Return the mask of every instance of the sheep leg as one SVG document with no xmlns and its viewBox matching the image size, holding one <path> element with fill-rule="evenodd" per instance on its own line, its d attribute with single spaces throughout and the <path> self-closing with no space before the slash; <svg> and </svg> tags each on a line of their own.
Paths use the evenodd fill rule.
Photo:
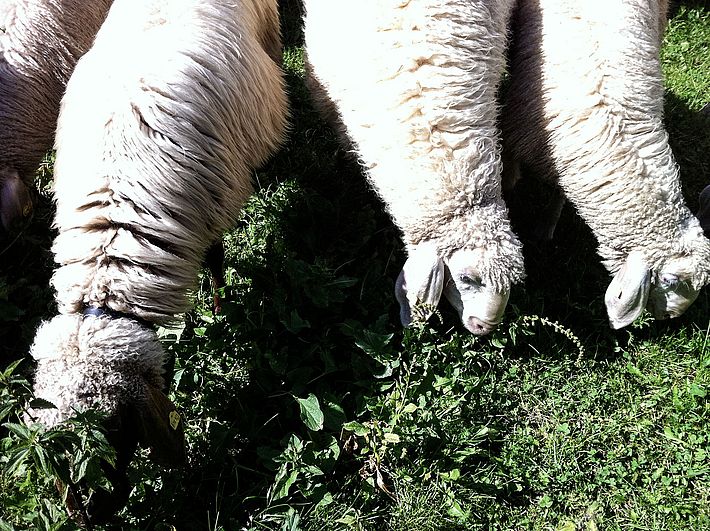
<svg viewBox="0 0 710 531">
<path fill-rule="evenodd" d="M 704 188 L 699 197 L 700 207 L 697 216 L 704 231 L 706 236 L 710 239 L 710 184 Z"/>
<path fill-rule="evenodd" d="M 533 237 L 535 241 L 544 242 L 548 242 L 552 240 L 562 211 L 566 201 L 565 197 L 559 187 L 555 187 L 552 198 L 543 210 L 541 222 L 535 226 Z"/>
<path fill-rule="evenodd" d="M 225 252 L 222 240 L 220 239 L 211 245 L 206 254 L 205 259 L 205 263 L 209 270 L 211 275 L 211 282 L 213 289 L 213 312 L 216 314 L 221 312 L 221 298 L 218 291 L 225 286 L 224 271 L 224 266 Z"/>
<path fill-rule="evenodd" d="M 507 155 L 504 150 L 503 156 L 502 175 L 501 174 L 503 191 L 507 193 L 513 191 L 517 184 L 522 178 L 522 174 L 519 160 Z"/>
<path fill-rule="evenodd" d="M 131 488 L 129 483 L 127 470 L 137 447 L 137 439 L 132 449 L 117 451 L 117 460 L 115 468 L 107 463 L 102 462 L 102 469 L 112 488 L 111 492 L 103 491 L 99 491 L 94 494 L 89 504 L 88 513 L 91 522 L 97 525 L 106 523 L 114 515 L 126 505 L 129 497 Z"/>
<path fill-rule="evenodd" d="M 65 499 L 67 510 L 70 516 L 81 528 L 91 530 L 93 527 L 80 494 L 74 484 L 65 484 L 60 480 L 56 479 L 55 485 L 61 497 Z"/>
</svg>

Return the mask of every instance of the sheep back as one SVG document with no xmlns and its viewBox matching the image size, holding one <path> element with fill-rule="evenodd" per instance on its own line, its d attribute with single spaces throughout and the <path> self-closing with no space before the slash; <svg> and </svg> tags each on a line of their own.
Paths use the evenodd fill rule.
<svg viewBox="0 0 710 531">
<path fill-rule="evenodd" d="M 281 70 L 272 58 L 274 50 L 263 49 L 264 35 L 278 41 L 279 29 L 275 2 L 168 2 L 156 0 L 139 4 L 127 0 L 115 2 L 93 48 L 79 62 L 63 97 L 57 133 L 57 157 L 55 166 L 56 226 L 59 232 L 53 247 L 58 268 L 52 280 L 61 312 L 73 313 L 88 305 L 102 306 L 161 323 L 189 308 L 188 292 L 195 287 L 198 269 L 209 244 L 230 226 L 251 189 L 251 170 L 265 161 L 282 139 L 286 118 L 286 100 Z"/>
</svg>

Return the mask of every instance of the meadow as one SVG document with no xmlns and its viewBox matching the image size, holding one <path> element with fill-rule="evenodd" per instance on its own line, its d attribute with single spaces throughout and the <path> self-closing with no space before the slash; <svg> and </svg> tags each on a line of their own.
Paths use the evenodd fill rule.
<svg viewBox="0 0 710 531">
<path fill-rule="evenodd" d="M 476 338 L 464 331 L 452 309 L 443 305 L 426 326 L 402 330 L 392 286 L 405 258 L 400 237 L 356 163 L 312 107 L 305 89 L 298 2 L 283 1 L 284 61 L 292 107 L 292 129 L 283 150 L 254 176 L 256 191 L 225 240 L 227 270 L 221 314 L 213 315 L 209 276 L 204 272 L 192 312 L 159 333 L 174 362 L 171 397 L 185 417 L 188 463 L 178 470 L 161 469 L 142 452 L 129 470 L 133 488 L 127 507 L 102 529 L 179 530 L 559 530 L 710 530 L 710 290 L 706 287 L 689 311 L 679 319 L 657 322 L 645 314 L 626 330 L 612 331 L 608 325 L 602 296 L 610 278 L 596 257 L 594 237 L 572 208 L 566 205 L 553 242 L 537 244 L 527 234 L 550 190 L 531 180 L 508 199 L 514 226 L 524 241 L 528 280 L 513 290 L 504 322 L 490 337 Z M 52 159 L 49 155 L 37 176 L 39 203 L 33 219 L 19 232 L 0 241 L 0 529 L 76 530 L 54 486 L 55 477 L 100 488 L 106 483 L 98 460 L 111 457 L 96 415 L 82 414 L 59 430 L 22 424 L 22 414 L 31 401 L 32 362 L 27 352 L 38 323 L 55 312 L 48 282 L 52 271 L 51 188 Z M 666 81 L 666 123 L 690 208 L 696 210 L 698 193 L 710 180 L 710 12 L 702 2 L 687 2 L 672 16 L 661 53 Z"/>
</svg>

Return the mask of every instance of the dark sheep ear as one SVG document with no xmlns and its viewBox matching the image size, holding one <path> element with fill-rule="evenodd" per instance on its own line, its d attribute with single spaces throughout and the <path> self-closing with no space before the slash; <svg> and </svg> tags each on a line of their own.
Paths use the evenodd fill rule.
<svg viewBox="0 0 710 531">
<path fill-rule="evenodd" d="M 150 458 L 160 465 L 172 467 L 183 465 L 186 459 L 184 435 L 184 423 L 174 404 L 158 389 L 146 383 L 146 402 L 136 406 L 138 431 L 140 441 L 151 449 Z"/>
<path fill-rule="evenodd" d="M 32 210 L 32 198 L 29 188 L 24 184 L 15 170 L 2 170 L 0 173 L 0 221 L 7 230 L 12 226 L 13 222 L 29 215 Z"/>
</svg>

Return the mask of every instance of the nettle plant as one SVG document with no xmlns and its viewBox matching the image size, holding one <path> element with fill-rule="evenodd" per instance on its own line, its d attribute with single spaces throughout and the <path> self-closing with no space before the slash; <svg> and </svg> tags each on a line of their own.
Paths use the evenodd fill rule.
<svg viewBox="0 0 710 531">
<path fill-rule="evenodd" d="M 0 529 L 29 528 L 44 530 L 73 529 L 86 522 L 85 506 L 97 491 L 109 489 L 103 466 L 113 466 L 115 455 L 100 427 L 103 417 L 95 411 L 81 412 L 61 425 L 47 430 L 42 424 L 25 422 L 32 416 L 27 411 L 54 407 L 44 400 L 33 398 L 30 384 L 18 370 L 21 360 L 9 365 L 0 375 L 0 419 L 2 426 L 0 445 Z"/>
</svg>

